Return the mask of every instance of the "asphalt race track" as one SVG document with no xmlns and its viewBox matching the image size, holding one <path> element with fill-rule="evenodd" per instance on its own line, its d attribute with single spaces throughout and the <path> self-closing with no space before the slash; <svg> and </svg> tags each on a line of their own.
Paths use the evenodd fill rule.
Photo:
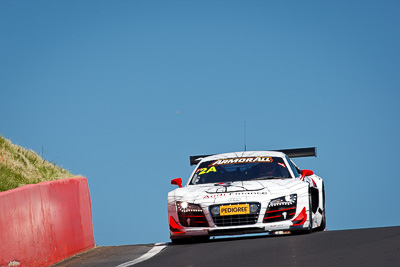
<svg viewBox="0 0 400 267">
<path fill-rule="evenodd" d="M 400 226 L 390 227 L 349 230 L 317 232 L 311 234 L 297 235 L 244 237 L 217 239 L 204 243 L 176 245 L 170 244 L 157 255 L 147 260 L 134 265 L 135 267 L 156 266 L 202 266 L 216 266 L 220 267 L 227 266 L 400 266 Z M 115 266 L 136 259 L 150 250 L 153 245 L 133 245 L 131 246 L 107 247 L 100 247 L 66 260 L 53 266 L 61 267 L 80 266 Z"/>
</svg>

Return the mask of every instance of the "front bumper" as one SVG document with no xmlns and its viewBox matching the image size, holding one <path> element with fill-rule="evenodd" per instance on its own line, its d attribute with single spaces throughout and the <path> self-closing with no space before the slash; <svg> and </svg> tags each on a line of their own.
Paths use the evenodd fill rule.
<svg viewBox="0 0 400 267">
<path fill-rule="evenodd" d="M 275 223 L 266 223 L 258 222 L 254 224 L 248 225 L 234 226 L 220 227 L 216 226 L 206 227 L 184 227 L 179 224 L 176 220 L 177 219 L 170 216 L 170 236 L 175 239 L 195 237 L 198 236 L 212 236 L 235 235 L 251 234 L 272 232 L 281 231 L 299 231 L 308 229 L 310 224 L 306 215 L 304 218 L 304 214 L 307 214 L 304 207 L 301 212 L 297 215 L 296 215 L 294 220 L 288 220 L 282 221 Z M 302 218 L 301 223 L 293 223 L 300 221 L 296 218 Z M 176 228 L 178 224 L 179 228 Z"/>
<path fill-rule="evenodd" d="M 168 217 L 170 229 L 170 235 L 172 239 L 187 238 L 199 236 L 239 235 L 246 234 L 263 233 L 281 231 L 300 231 L 310 229 L 310 222 L 308 217 L 309 209 L 308 186 L 293 192 L 282 192 L 278 194 L 272 195 L 267 198 L 264 195 L 260 198 L 258 194 L 253 197 L 242 197 L 241 202 L 230 202 L 230 195 L 226 198 L 222 196 L 217 200 L 212 199 L 208 202 L 197 203 L 201 208 L 205 223 L 203 228 L 198 225 L 192 227 L 191 223 L 180 222 L 183 218 L 178 216 L 178 212 L 176 203 L 180 201 L 185 201 L 182 198 L 170 197 L 168 203 Z M 228 216 L 218 216 L 211 214 L 212 208 L 217 205 L 238 205 L 244 203 L 251 204 L 257 203 L 259 208 L 256 216 L 253 212 L 251 216 L 239 216 L 231 219 L 237 221 L 230 223 L 221 222 L 221 217 L 223 222 Z M 291 194 L 297 194 L 297 199 L 296 204 L 292 203 L 283 203 L 282 209 L 277 209 L 275 204 L 271 206 L 272 201 Z M 196 201 L 187 201 L 190 203 L 196 203 Z M 248 217 L 246 218 L 242 220 L 243 217 Z"/>
</svg>

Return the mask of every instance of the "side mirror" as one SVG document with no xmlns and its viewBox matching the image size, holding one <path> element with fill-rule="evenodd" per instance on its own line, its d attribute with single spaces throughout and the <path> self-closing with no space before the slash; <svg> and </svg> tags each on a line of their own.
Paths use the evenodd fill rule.
<svg viewBox="0 0 400 267">
<path fill-rule="evenodd" d="M 171 180 L 171 184 L 176 185 L 178 185 L 181 189 L 182 185 L 182 179 L 180 178 L 176 178 Z"/>
<path fill-rule="evenodd" d="M 301 178 L 304 178 L 305 176 L 309 176 L 314 174 L 312 170 L 301 170 Z"/>
</svg>

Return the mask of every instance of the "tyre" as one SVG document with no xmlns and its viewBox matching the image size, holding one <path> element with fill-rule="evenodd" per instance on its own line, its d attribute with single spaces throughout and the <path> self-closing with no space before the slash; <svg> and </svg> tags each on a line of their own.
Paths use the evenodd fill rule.
<svg viewBox="0 0 400 267">
<path fill-rule="evenodd" d="M 193 240 L 195 242 L 203 243 L 204 242 L 208 242 L 210 240 L 210 236 L 197 236 L 199 237 L 194 237 Z"/>
<path fill-rule="evenodd" d="M 326 216 L 325 199 L 325 194 L 324 183 L 322 186 L 322 204 L 323 202 L 322 218 L 321 225 L 316 228 L 315 230 L 318 231 L 324 231 L 326 227 Z"/>
<path fill-rule="evenodd" d="M 309 212 L 308 217 L 310 218 L 308 218 L 310 223 L 309 226 L 306 231 L 307 233 L 311 233 L 313 230 L 313 222 L 312 205 L 312 198 L 311 189 L 309 189 Z"/>
<path fill-rule="evenodd" d="M 171 242 L 176 245 L 181 244 L 185 244 L 189 243 L 190 239 L 185 238 L 183 239 L 179 239 L 171 238 Z"/>
<path fill-rule="evenodd" d="M 171 238 L 171 242 L 174 244 L 184 244 L 195 243 L 199 243 L 208 242 L 210 238 L 209 236 L 196 236 L 198 237 L 184 238 L 178 238 L 180 239 Z"/>
<path fill-rule="evenodd" d="M 311 233 L 313 231 L 312 224 L 312 217 L 313 219 L 312 212 L 312 198 L 311 191 L 309 188 L 309 196 L 308 194 L 309 200 L 309 211 L 307 215 L 307 219 L 310 223 L 308 227 L 306 228 L 305 229 L 292 231 L 292 234 L 295 235 L 299 235 Z"/>
</svg>

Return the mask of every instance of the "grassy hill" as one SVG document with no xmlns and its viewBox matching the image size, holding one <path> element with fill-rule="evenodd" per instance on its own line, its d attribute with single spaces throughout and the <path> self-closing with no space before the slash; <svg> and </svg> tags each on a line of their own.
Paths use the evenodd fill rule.
<svg viewBox="0 0 400 267">
<path fill-rule="evenodd" d="M 66 170 L 41 158 L 38 154 L 31 150 L 28 150 L 17 145 L 11 143 L 11 141 L 0 136 L 0 191 L 4 191 L 22 186 L 28 184 L 33 184 L 45 181 L 57 180 L 60 179 L 77 177 Z"/>
</svg>

